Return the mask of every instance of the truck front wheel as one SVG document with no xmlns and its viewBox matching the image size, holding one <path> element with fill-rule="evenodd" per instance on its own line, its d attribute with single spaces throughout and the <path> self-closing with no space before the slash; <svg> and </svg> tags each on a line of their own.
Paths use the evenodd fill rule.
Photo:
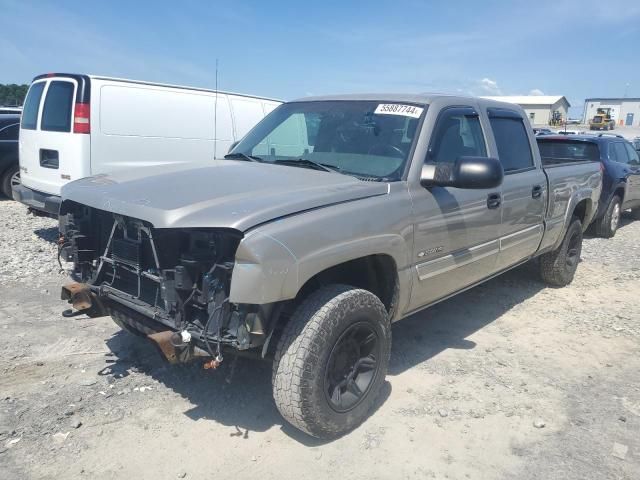
<svg viewBox="0 0 640 480">
<path fill-rule="evenodd" d="M 540 270 L 542 279 L 547 283 L 551 285 L 560 287 L 565 286 L 572 282 L 575 275 L 580 258 L 582 246 L 583 234 L 582 223 L 577 217 L 573 217 L 568 229 L 562 242 L 558 249 L 540 256 Z"/>
<path fill-rule="evenodd" d="M 320 288 L 301 303 L 285 327 L 278 344 L 273 367 L 273 393 L 276 405 L 283 417 L 295 427 L 315 437 L 322 438 L 335 438 L 351 430 L 363 422 L 375 404 L 385 378 L 390 354 L 391 337 L 389 317 L 384 306 L 378 297 L 368 291 L 344 285 L 332 285 Z"/>
</svg>

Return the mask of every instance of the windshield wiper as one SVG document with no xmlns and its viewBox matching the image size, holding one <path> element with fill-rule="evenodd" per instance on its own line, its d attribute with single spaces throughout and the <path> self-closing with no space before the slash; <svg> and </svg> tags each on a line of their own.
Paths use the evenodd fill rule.
<svg viewBox="0 0 640 480">
<path fill-rule="evenodd" d="M 224 159 L 232 159 L 243 160 L 253 162 L 259 162 L 261 163 L 265 161 L 260 157 L 251 155 L 250 155 L 240 152 L 233 152 L 235 153 L 231 153 L 224 156 Z"/>
<path fill-rule="evenodd" d="M 295 166 L 299 165 L 303 167 L 309 167 L 321 171 L 341 173 L 340 168 L 334 165 L 325 164 L 316 162 L 308 159 L 300 158 L 298 159 L 287 159 L 275 160 L 274 164 L 275 163 Z"/>
</svg>

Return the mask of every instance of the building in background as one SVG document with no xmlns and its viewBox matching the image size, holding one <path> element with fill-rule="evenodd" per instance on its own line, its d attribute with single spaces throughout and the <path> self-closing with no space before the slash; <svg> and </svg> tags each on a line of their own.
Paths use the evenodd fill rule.
<svg viewBox="0 0 640 480">
<path fill-rule="evenodd" d="M 570 104 L 565 96 L 545 96 L 547 95 L 535 96 L 485 96 L 484 98 L 516 104 L 520 105 L 525 111 L 532 125 L 550 125 L 554 112 L 558 112 L 556 119 L 559 115 L 560 122 L 564 122 L 567 119 L 568 111 Z"/>
<path fill-rule="evenodd" d="M 586 125 L 598 113 L 598 109 L 609 110 L 612 119 L 615 120 L 616 125 L 640 126 L 640 98 L 588 98 L 585 100 L 583 121 Z"/>
</svg>

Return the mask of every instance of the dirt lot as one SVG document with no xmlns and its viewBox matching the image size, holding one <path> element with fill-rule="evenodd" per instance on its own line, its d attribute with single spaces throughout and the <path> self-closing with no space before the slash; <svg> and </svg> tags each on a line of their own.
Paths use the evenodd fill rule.
<svg viewBox="0 0 640 480">
<path fill-rule="evenodd" d="M 0 325 L 0 479 L 27 479 L 318 478 L 581 479 L 640 479 L 640 222 L 625 221 L 614 240 L 587 239 L 577 277 L 568 289 L 545 288 L 530 267 L 520 268 L 395 325 L 391 364 L 384 398 L 367 422 L 351 434 L 330 443 L 314 440 L 284 425 L 270 397 L 270 364 L 228 360 L 218 372 L 204 371 L 197 365 L 169 368 L 146 341 L 119 331 L 109 318 L 62 318 L 58 293 L 65 276 L 58 274 L 54 258 L 55 221 L 27 217 L 23 207 L 7 200 L 0 203 Z"/>
</svg>

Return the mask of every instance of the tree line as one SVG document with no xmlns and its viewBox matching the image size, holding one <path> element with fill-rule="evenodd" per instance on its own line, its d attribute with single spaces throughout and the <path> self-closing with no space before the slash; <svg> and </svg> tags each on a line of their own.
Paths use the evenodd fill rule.
<svg viewBox="0 0 640 480">
<path fill-rule="evenodd" d="M 18 106 L 23 105 L 24 101 L 29 85 L 25 84 L 20 85 L 16 84 L 0 84 L 0 106 Z"/>
</svg>

